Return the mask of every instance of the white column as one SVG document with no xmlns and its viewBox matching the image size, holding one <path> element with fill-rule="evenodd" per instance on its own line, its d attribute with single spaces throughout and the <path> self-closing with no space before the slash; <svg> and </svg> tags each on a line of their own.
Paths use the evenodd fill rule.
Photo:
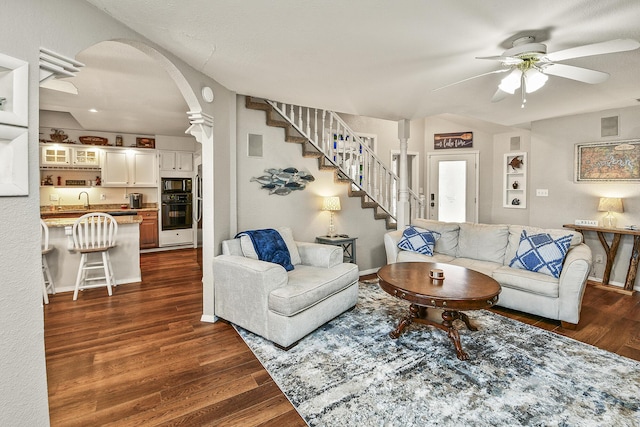
<svg viewBox="0 0 640 427">
<path fill-rule="evenodd" d="M 202 144 L 202 156 L 203 160 L 202 167 L 202 210 L 203 240 L 202 255 L 204 260 L 212 260 L 214 256 L 214 197 L 213 193 L 214 181 L 213 160 L 214 156 L 213 133 L 213 117 L 197 110 L 196 112 L 188 112 L 189 119 L 191 126 L 184 132 L 195 137 L 198 142 Z M 214 312 L 214 284 L 212 266 L 212 262 L 203 262 L 203 313 L 200 321 L 207 322 L 215 322 L 217 319 Z M 211 161 L 203 161 L 207 158 Z"/>
<path fill-rule="evenodd" d="M 403 230 L 405 226 L 409 224 L 410 221 L 409 216 L 410 212 L 408 186 L 407 154 L 408 144 L 408 140 L 410 136 L 410 120 L 406 119 L 398 121 L 398 135 L 400 142 L 399 171 L 398 199 L 397 208 L 397 220 L 398 230 Z"/>
</svg>

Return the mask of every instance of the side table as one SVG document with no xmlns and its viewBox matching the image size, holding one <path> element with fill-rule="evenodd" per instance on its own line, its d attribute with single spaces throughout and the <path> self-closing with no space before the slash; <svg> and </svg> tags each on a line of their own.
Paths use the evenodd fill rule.
<svg viewBox="0 0 640 427">
<path fill-rule="evenodd" d="M 315 238 L 317 243 L 333 245 L 342 247 L 344 254 L 343 258 L 345 262 L 356 263 L 356 246 L 355 241 L 358 237 L 351 237 L 344 235 L 339 235 L 334 237 L 324 236 L 319 236 Z"/>
</svg>

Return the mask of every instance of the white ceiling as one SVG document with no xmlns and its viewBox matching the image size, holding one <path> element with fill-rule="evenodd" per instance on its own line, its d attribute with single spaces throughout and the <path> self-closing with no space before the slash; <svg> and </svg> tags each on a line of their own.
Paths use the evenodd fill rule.
<svg viewBox="0 0 640 427">
<path fill-rule="evenodd" d="M 590 85 L 552 76 L 545 87 L 529 96 L 526 108 L 521 108 L 518 94 L 497 103 L 489 102 L 503 74 L 485 76 L 435 92 L 435 88 L 472 76 L 498 69 L 499 63 L 475 58 L 502 54 L 516 35 L 532 34 L 552 52 L 572 47 L 620 38 L 640 39 L 640 2 L 636 0 L 603 1 L 511 0 L 270 0 L 218 0 L 158 1 L 86 0 L 232 90 L 240 93 L 353 114 L 396 120 L 403 118 L 416 119 L 439 114 L 452 114 L 509 126 L 519 125 L 551 117 L 637 105 L 640 95 L 640 50 L 570 60 L 565 63 L 607 72 L 612 76 L 602 84 Z M 148 106 L 157 105 L 156 99 L 166 93 L 154 91 L 137 97 Z M 117 86 L 104 89 L 117 94 Z M 90 63 L 89 57 L 78 60 Z M 79 76 L 90 71 L 90 65 Z"/>
</svg>

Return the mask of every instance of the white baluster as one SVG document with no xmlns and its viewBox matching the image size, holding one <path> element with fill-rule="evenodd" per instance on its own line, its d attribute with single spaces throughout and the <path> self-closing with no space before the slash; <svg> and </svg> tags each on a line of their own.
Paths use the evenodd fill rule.
<svg viewBox="0 0 640 427">
<path fill-rule="evenodd" d="M 314 123 L 315 133 L 314 131 L 315 136 L 315 140 L 316 146 L 320 146 L 320 142 L 318 138 L 319 137 L 318 130 L 318 110 L 316 109 L 314 109 Z"/>
<path fill-rule="evenodd" d="M 307 136 L 311 136 L 311 132 L 310 117 L 310 110 L 308 107 L 306 110 L 307 114 L 306 115 L 306 124 L 307 122 L 306 130 Z"/>
<path fill-rule="evenodd" d="M 298 109 L 298 128 L 302 130 L 303 128 L 302 121 L 303 115 L 302 110 L 302 106 L 299 106 Z"/>
</svg>

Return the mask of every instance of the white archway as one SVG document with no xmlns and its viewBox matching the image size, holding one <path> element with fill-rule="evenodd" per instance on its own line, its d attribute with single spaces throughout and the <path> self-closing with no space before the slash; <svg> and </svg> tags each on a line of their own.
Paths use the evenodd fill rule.
<svg viewBox="0 0 640 427">
<path fill-rule="evenodd" d="M 214 253 L 214 198 L 213 193 L 214 183 L 213 140 L 213 117 L 203 112 L 200 102 L 192 87 L 179 69 L 163 54 L 154 48 L 144 43 L 138 41 L 125 39 L 116 39 L 112 41 L 128 45 L 140 51 L 156 61 L 168 74 L 174 82 L 187 104 L 189 111 L 185 112 L 188 117 L 190 125 L 184 132 L 194 136 L 202 146 L 202 175 L 203 217 L 202 221 L 203 231 L 203 260 L 213 259 Z M 69 77 L 72 73 L 80 71 L 79 67 L 85 65 L 46 49 L 41 51 L 40 67 L 41 71 L 41 80 L 58 77 Z M 212 322 L 216 320 L 214 313 L 214 300 L 212 263 L 203 262 L 203 309 L 202 320 Z M 53 61 L 58 65 L 62 65 L 57 71 L 52 72 L 50 63 L 42 58 L 53 57 Z"/>
</svg>

